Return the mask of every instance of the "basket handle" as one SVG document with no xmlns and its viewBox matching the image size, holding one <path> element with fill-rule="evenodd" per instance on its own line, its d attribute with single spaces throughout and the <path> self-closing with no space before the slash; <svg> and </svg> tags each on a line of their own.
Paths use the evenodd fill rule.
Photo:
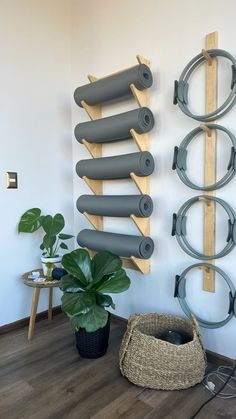
<svg viewBox="0 0 236 419">
<path fill-rule="evenodd" d="M 123 339 L 120 352 L 120 368 L 122 371 L 122 364 L 126 353 L 128 349 L 129 343 L 132 336 L 133 330 L 137 324 L 138 324 L 141 317 L 140 315 L 135 315 L 137 314 L 130 316 L 129 320 L 128 321 L 127 328 L 124 336 Z"/>
</svg>

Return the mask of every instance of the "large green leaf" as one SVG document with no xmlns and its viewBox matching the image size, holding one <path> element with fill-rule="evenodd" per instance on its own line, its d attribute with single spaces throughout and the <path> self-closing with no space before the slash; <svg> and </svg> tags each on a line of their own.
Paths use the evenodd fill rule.
<svg viewBox="0 0 236 419">
<path fill-rule="evenodd" d="M 95 304 L 96 304 L 96 299 L 94 294 L 92 293 L 83 292 L 80 292 L 76 293 L 64 293 L 62 297 L 62 309 L 64 313 L 71 315 L 69 316 L 74 316 L 82 314 L 85 314 L 90 311 L 91 307 Z"/>
<path fill-rule="evenodd" d="M 78 249 L 76 250 L 63 256 L 62 260 L 62 264 L 65 269 L 74 276 L 78 278 L 85 286 L 89 284 L 92 280 L 91 267 L 91 260 L 88 252 L 84 249 Z"/>
<path fill-rule="evenodd" d="M 58 237 L 59 237 L 59 239 L 63 240 L 67 240 L 74 237 L 73 235 L 63 234 L 65 233 L 60 233 Z"/>
<path fill-rule="evenodd" d="M 96 293 L 96 301 L 97 305 L 99 305 L 103 307 L 107 307 L 111 306 L 114 310 L 115 309 L 115 305 L 113 301 L 111 296 L 107 295 L 99 294 L 101 293 Z"/>
<path fill-rule="evenodd" d="M 46 234 L 43 239 L 43 245 L 45 249 L 51 249 L 55 243 L 56 241 L 56 236 L 50 236 Z"/>
<path fill-rule="evenodd" d="M 45 216 L 42 224 L 44 231 L 45 229 L 46 234 L 50 236 L 54 236 L 60 233 L 63 228 L 64 228 L 65 224 L 64 218 L 61 214 L 57 214 L 53 217 L 50 215 Z"/>
<path fill-rule="evenodd" d="M 41 216 L 41 210 L 38 208 L 32 208 L 28 210 L 21 216 L 21 217 L 20 221 L 18 225 L 18 232 L 32 233 L 36 231 L 41 227 L 44 216 Z"/>
<path fill-rule="evenodd" d="M 100 252 L 99 252 L 93 257 L 92 262 L 92 270 L 94 281 L 92 282 L 96 283 L 100 281 L 105 275 L 110 275 L 114 273 L 115 272 L 120 270 L 122 266 L 122 262 L 119 256 L 118 256 L 106 251 L 102 251 Z"/>
<path fill-rule="evenodd" d="M 71 323 L 74 330 L 77 331 L 81 328 L 85 328 L 87 332 L 93 332 L 105 326 L 107 322 L 108 317 L 108 313 L 104 308 L 97 305 L 93 306 L 92 306 L 90 310 L 86 314 L 73 317 L 71 320 Z"/>
<path fill-rule="evenodd" d="M 60 285 L 60 289 L 65 292 L 69 292 L 74 293 L 84 290 L 84 284 L 77 278 L 72 275 L 68 274 L 65 274 L 61 279 Z"/>
<path fill-rule="evenodd" d="M 130 280 L 128 276 L 126 274 L 125 270 L 121 269 L 120 270 L 110 277 L 100 281 L 95 288 L 101 293 L 119 293 L 124 291 L 128 289 L 130 285 Z"/>
</svg>

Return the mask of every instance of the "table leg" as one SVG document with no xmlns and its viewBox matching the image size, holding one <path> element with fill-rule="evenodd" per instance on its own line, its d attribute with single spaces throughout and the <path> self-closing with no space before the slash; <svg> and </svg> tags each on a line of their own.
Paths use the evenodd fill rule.
<svg viewBox="0 0 236 419">
<path fill-rule="evenodd" d="M 36 316 L 38 303 L 40 292 L 40 288 L 36 287 L 34 290 L 33 295 L 31 313 L 29 327 L 28 335 L 28 339 L 29 341 L 32 340 L 34 331 L 35 320 Z"/>
<path fill-rule="evenodd" d="M 48 308 L 48 320 L 52 320 L 52 311 L 53 295 L 53 288 L 51 288 L 53 287 L 49 288 L 49 293 Z"/>
</svg>

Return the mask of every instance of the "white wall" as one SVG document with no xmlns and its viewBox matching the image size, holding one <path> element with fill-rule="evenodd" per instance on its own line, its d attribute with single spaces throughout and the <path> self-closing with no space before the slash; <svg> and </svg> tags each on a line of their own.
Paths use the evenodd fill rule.
<svg viewBox="0 0 236 419">
<path fill-rule="evenodd" d="M 0 78 L 0 136 L 1 140 L 0 157 L 1 247 L 0 308 L 0 325 L 6 324 L 29 315 L 32 295 L 32 289 L 20 282 L 20 275 L 27 271 L 40 266 L 40 246 L 41 234 L 27 235 L 17 235 L 17 224 L 22 213 L 30 207 L 40 207 L 44 213 L 62 212 L 66 219 L 66 232 L 73 232 L 71 144 L 70 87 L 69 36 L 70 12 L 69 3 L 65 0 L 1 0 L 0 25 L 0 47 L 1 55 Z M 18 171 L 19 185 L 18 190 L 6 190 L 5 171 Z M 47 309 L 48 291 L 42 289 L 38 312 Z M 57 290 L 54 305 L 60 304 L 60 291 Z"/>
<path fill-rule="evenodd" d="M 134 271 L 128 271 L 133 282 L 128 292 L 119 295 L 115 298 L 117 305 L 116 314 L 126 317 L 135 312 L 166 312 L 183 315 L 177 300 L 173 296 L 175 275 L 196 261 L 182 252 L 175 240 L 170 236 L 172 215 L 184 201 L 197 194 L 183 185 L 171 169 L 173 149 L 189 131 L 199 124 L 183 115 L 180 110 L 172 105 L 173 89 L 173 82 L 179 75 L 185 64 L 204 47 L 204 34 L 215 30 L 219 30 L 219 47 L 227 49 L 236 57 L 235 34 L 235 18 L 236 6 L 234 0 L 198 0 L 181 0 L 177 1 L 165 0 L 129 0 L 72 0 L 72 79 L 73 89 L 87 82 L 86 75 L 93 74 L 99 77 L 125 67 L 134 65 L 136 53 L 151 59 L 154 82 L 152 90 L 151 107 L 156 117 L 156 126 L 152 133 L 151 150 L 156 160 L 156 169 L 151 179 L 151 193 L 156 207 L 152 217 L 151 231 L 156 247 L 152 260 L 152 269 L 149 275 L 144 276 Z M 217 277 L 215 294 L 202 292 L 202 273 L 197 271 L 189 287 L 189 293 L 194 311 L 208 319 L 219 319 L 227 313 L 227 297 L 225 287 Z M 235 317 L 223 328 L 216 330 L 202 330 L 205 345 L 209 349 L 233 358 L 235 357 L 236 337 L 234 331 L 236 323 Z M 202 226 L 200 217 L 201 209 L 200 207 L 190 213 L 194 220 L 189 227 L 194 243 L 201 249 L 202 237 Z M 137 233 L 129 220 L 106 219 L 105 226 L 107 231 Z M 135 186 L 129 181 L 105 183 L 105 193 L 136 193 Z M 105 155 L 120 154 L 137 150 L 132 141 L 105 146 Z M 236 286 L 235 273 L 235 251 L 216 263 L 230 275 Z M 198 109 L 203 108 L 203 97 L 201 93 L 203 86 L 203 73 L 195 77 L 193 106 Z M 197 180 L 202 172 L 202 147 L 193 146 L 192 150 L 198 157 L 191 158 L 193 178 Z M 235 180 L 216 194 L 225 199 L 236 209 Z M 136 107 L 134 100 L 105 109 L 104 116 Z M 80 194 L 89 193 L 89 188 L 74 174 L 74 202 Z M 88 152 L 74 140 L 73 145 L 74 166 L 79 159 L 89 158 Z M 88 119 L 84 111 L 72 104 L 72 125 Z M 236 133 L 235 110 L 222 119 L 221 123 Z M 75 231 L 90 227 L 85 218 L 75 212 Z M 228 147 L 218 145 L 222 161 L 219 165 L 219 176 L 223 173 Z M 219 248 L 224 242 L 224 225 L 217 217 L 217 225 Z M 230 75 L 227 69 L 225 75 L 220 71 L 222 87 L 228 88 Z"/>
</svg>

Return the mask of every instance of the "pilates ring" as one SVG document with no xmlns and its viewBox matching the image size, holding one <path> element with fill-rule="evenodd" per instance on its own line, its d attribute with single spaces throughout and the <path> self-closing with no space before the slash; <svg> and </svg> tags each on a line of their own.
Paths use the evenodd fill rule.
<svg viewBox="0 0 236 419">
<path fill-rule="evenodd" d="M 181 274 L 176 276 L 174 297 L 178 298 L 180 305 L 185 314 L 191 319 L 191 311 L 186 301 L 186 274 L 191 270 L 196 268 L 201 267 L 213 270 L 219 274 L 224 280 L 227 284 L 229 288 L 229 305 L 228 316 L 223 320 L 216 322 L 209 322 L 195 315 L 195 316 L 198 321 L 199 325 L 205 328 L 213 329 L 215 328 L 219 328 L 223 326 L 229 322 L 233 316 L 236 316 L 236 291 L 234 286 L 232 282 L 226 273 L 220 268 L 208 263 L 199 263 L 192 265 L 185 269 Z"/>
<path fill-rule="evenodd" d="M 174 154 L 172 169 L 176 171 L 179 177 L 184 184 L 193 189 L 197 190 L 208 191 L 212 191 L 220 188 L 228 184 L 235 175 L 236 171 L 236 138 L 229 130 L 222 126 L 217 124 L 210 124 L 205 126 L 208 128 L 213 129 L 225 132 L 230 140 L 232 145 L 230 157 L 229 162 L 227 168 L 227 172 L 220 180 L 213 184 L 206 186 L 201 186 L 197 185 L 190 180 L 186 172 L 187 168 L 187 155 L 188 151 L 187 148 L 191 141 L 203 131 L 205 129 L 201 127 L 196 128 L 186 135 L 182 141 L 179 147 L 175 147 Z"/>
<path fill-rule="evenodd" d="M 226 51 L 221 49 L 211 49 L 206 52 L 212 57 L 222 57 L 228 59 L 232 64 L 232 72 L 231 91 L 228 97 L 222 105 L 218 107 L 215 111 L 204 115 L 193 114 L 190 110 L 188 106 L 188 94 L 189 80 L 194 71 L 207 61 L 207 58 L 201 53 L 194 57 L 187 65 L 182 72 L 180 76 L 179 81 L 175 81 L 174 95 L 174 99 L 173 103 L 178 105 L 182 112 L 188 116 L 196 120 L 206 122 L 215 121 L 213 120 L 218 119 L 224 115 L 230 110 L 232 109 L 236 101 L 236 61 L 232 55 Z"/>
<path fill-rule="evenodd" d="M 194 258 L 204 260 L 208 260 L 217 259 L 225 256 L 231 252 L 235 246 L 236 242 L 236 216 L 235 212 L 230 205 L 223 200 L 219 198 L 214 196 L 205 195 L 202 195 L 191 198 L 182 205 L 177 214 L 173 214 L 172 232 L 171 235 L 176 237 L 178 243 L 184 252 L 190 256 Z M 190 207 L 195 203 L 202 200 L 213 201 L 219 204 L 226 212 L 229 218 L 228 223 L 228 234 L 226 239 L 226 243 L 225 247 L 221 251 L 214 255 L 207 255 L 199 252 L 191 246 L 186 237 L 187 232 L 186 228 L 186 224 L 187 218 L 186 214 Z"/>
</svg>

